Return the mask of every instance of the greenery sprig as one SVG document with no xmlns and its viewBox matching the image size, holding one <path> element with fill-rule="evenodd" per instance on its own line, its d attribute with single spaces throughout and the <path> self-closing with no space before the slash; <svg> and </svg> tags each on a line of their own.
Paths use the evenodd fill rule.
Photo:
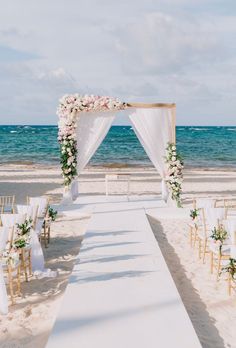
<svg viewBox="0 0 236 348">
<path fill-rule="evenodd" d="M 49 218 L 53 221 L 55 221 L 57 216 L 57 214 L 58 212 L 51 207 L 49 205 L 48 214 Z"/>
</svg>

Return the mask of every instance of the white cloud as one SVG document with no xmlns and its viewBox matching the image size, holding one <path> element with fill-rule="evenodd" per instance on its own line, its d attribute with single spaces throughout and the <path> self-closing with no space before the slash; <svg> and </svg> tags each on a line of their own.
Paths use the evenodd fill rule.
<svg viewBox="0 0 236 348">
<path fill-rule="evenodd" d="M 236 26 L 236 17 L 230 13 L 230 5 L 233 9 L 234 4 L 231 0 L 221 13 L 221 1 L 205 0 L 162 0 L 157 2 L 153 0 L 138 0 L 134 3 L 130 0 L 115 1 L 111 0 L 89 0 L 85 2 L 74 0 L 45 0 L 34 2 L 27 0 L 4 2 L 0 0 L 1 11 L 0 16 L 0 44 L 15 50 L 16 56 L 18 51 L 38 58 L 2 63 L 0 67 L 1 78 L 0 85 L 0 122 L 31 122 L 31 115 L 38 118 L 36 123 L 56 123 L 55 111 L 60 94 L 71 92 L 110 94 L 126 100 L 176 101 L 178 109 L 178 119 L 180 123 L 213 123 L 215 115 L 219 117 L 225 112 L 223 122 L 230 124 L 235 123 L 234 111 L 236 107 L 235 95 L 236 87 L 234 76 L 236 72 L 235 44 Z"/>
</svg>

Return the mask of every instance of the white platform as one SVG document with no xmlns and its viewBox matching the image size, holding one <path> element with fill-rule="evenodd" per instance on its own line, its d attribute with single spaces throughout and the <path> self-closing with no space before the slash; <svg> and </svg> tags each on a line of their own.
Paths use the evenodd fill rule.
<svg viewBox="0 0 236 348">
<path fill-rule="evenodd" d="M 134 348 L 153 347 L 200 348 L 201 346 L 165 262 L 146 217 L 144 207 L 148 209 L 163 209 L 164 203 L 153 198 L 146 199 L 134 198 L 128 202 L 126 197 L 108 197 L 96 196 L 92 197 L 81 197 L 67 214 L 85 212 L 87 207 L 93 214 L 80 251 L 77 261 L 70 278 L 58 316 L 47 346 L 49 348 L 67 347 L 74 348 Z"/>
</svg>

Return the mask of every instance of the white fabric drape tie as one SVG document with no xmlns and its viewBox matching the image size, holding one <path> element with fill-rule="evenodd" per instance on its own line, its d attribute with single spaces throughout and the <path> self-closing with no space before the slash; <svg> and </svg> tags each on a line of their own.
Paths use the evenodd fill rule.
<svg viewBox="0 0 236 348">
<path fill-rule="evenodd" d="M 166 149 L 168 142 L 173 142 L 172 119 L 171 110 L 168 108 L 147 109 L 143 108 L 141 109 L 137 109 L 129 116 L 133 126 L 135 133 L 146 152 L 151 161 L 155 167 L 158 171 L 162 179 L 162 197 L 167 203 L 169 194 L 167 186 L 165 181 L 167 166 L 165 162 Z"/>
</svg>

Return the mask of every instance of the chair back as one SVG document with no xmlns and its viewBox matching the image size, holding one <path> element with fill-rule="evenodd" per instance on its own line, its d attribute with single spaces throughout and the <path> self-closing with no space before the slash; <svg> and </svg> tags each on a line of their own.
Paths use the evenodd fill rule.
<svg viewBox="0 0 236 348">
<path fill-rule="evenodd" d="M 15 196 L 0 196 L 0 212 L 2 213 L 6 212 L 7 213 L 14 213 Z"/>
<path fill-rule="evenodd" d="M 226 218 L 226 212 L 225 208 L 204 208 L 203 211 L 203 217 L 204 215 L 206 229 L 211 232 L 215 227 L 217 228 L 222 221 L 223 220 Z"/>
<path fill-rule="evenodd" d="M 26 215 L 26 219 L 30 220 L 31 218 L 33 227 L 34 229 L 36 224 L 38 213 L 38 205 L 17 205 L 17 212 L 20 214 L 24 214 Z"/>
<path fill-rule="evenodd" d="M 193 205 L 194 209 L 210 208 L 214 208 L 216 203 L 216 200 L 211 198 L 198 198 L 193 201 Z"/>
<path fill-rule="evenodd" d="M 8 242 L 12 240 L 13 228 L 5 227 L 0 227 L 0 254 L 5 250 Z"/>
<path fill-rule="evenodd" d="M 49 201 L 48 203 L 48 198 L 41 196 L 43 197 L 27 197 L 28 204 L 31 206 L 38 206 L 38 217 L 43 218 L 46 216 L 48 209 Z"/>
<path fill-rule="evenodd" d="M 0 219 L 1 217 L 2 226 L 5 227 L 13 227 L 17 224 L 23 224 L 26 218 L 26 214 L 1 214 Z"/>
<path fill-rule="evenodd" d="M 232 218 L 228 218 L 224 220 L 223 220 L 222 224 L 227 232 L 228 233 L 229 241 L 231 244 L 236 246 L 236 219 Z"/>
</svg>

